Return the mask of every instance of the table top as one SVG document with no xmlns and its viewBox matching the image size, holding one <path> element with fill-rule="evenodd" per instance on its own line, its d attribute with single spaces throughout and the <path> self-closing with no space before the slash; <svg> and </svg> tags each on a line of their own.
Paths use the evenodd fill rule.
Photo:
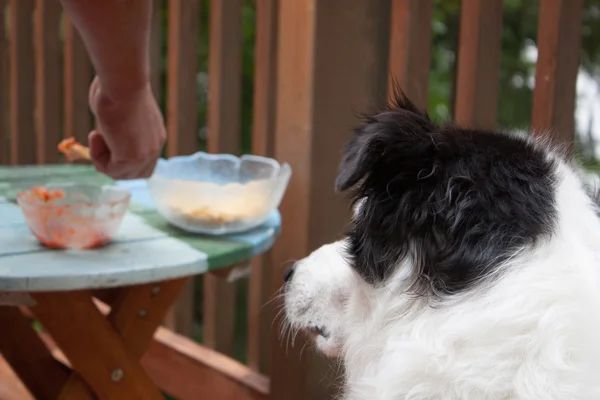
<svg viewBox="0 0 600 400">
<path fill-rule="evenodd" d="M 0 167 L 0 291 L 46 291 L 112 287 L 153 282 L 194 275 L 244 262 L 270 248 L 280 230 L 280 214 L 275 211 L 264 225 L 247 232 L 222 236 L 211 236 L 190 234 L 170 225 L 157 212 L 148 190 L 145 180 L 121 181 L 113 182 L 105 176 L 98 173 L 90 166 L 78 165 L 55 165 L 47 166 Z M 17 192 L 35 185 L 66 181 L 70 182 L 103 183 L 127 187 L 133 192 L 130 209 L 123 221 L 118 236 L 111 244 L 99 249 L 79 251 L 73 250 L 53 250 L 42 247 L 30 233 L 21 211 L 14 201 Z"/>
</svg>

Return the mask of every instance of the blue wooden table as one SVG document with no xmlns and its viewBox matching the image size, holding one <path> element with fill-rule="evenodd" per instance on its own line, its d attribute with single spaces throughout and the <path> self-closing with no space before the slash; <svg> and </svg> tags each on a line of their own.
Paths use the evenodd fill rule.
<svg viewBox="0 0 600 400">
<path fill-rule="evenodd" d="M 58 165 L 38 167 L 0 167 L 0 290 L 3 294 L 0 302 L 16 305 L 25 304 L 51 335 L 71 363 L 72 371 L 67 372 L 56 365 L 40 363 L 46 356 L 37 336 L 26 332 L 27 321 L 16 307 L 0 307 L 0 324 L 8 328 L 0 341 L 0 350 L 36 398 L 85 399 L 97 397 L 115 399 L 162 399 L 160 393 L 140 366 L 139 359 L 151 343 L 153 333 L 162 322 L 188 277 L 242 263 L 270 248 L 280 230 L 280 215 L 275 211 L 264 225 L 248 232 L 222 237 L 192 235 L 171 226 L 158 214 L 143 180 L 113 182 L 88 166 Z M 30 233 L 19 208 L 15 203 L 15 196 L 21 190 L 51 182 L 78 182 L 112 184 L 128 187 L 132 193 L 130 210 L 124 219 L 118 236 L 112 243 L 100 249 L 80 251 L 50 250 L 40 245 Z M 113 309 L 104 317 L 92 300 L 99 293 L 107 293 L 106 288 L 114 288 L 105 299 Z"/>
</svg>

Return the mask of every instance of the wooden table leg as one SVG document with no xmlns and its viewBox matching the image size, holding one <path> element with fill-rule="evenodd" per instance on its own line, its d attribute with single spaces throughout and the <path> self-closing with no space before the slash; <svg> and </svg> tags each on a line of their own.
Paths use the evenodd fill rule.
<svg viewBox="0 0 600 400">
<path fill-rule="evenodd" d="M 32 327 L 30 322 L 17 307 L 0 307 L 0 326 L 5 327 L 0 335 L 0 351 L 5 359 L 11 366 L 14 371 L 36 399 L 41 400 L 55 400 L 60 392 L 62 387 L 69 377 L 69 371 L 57 362 Z"/>
<path fill-rule="evenodd" d="M 166 312 L 185 283 L 185 278 L 156 284 L 133 286 L 123 290 L 108 318 L 104 318 L 93 303 L 90 291 L 42 293 L 33 294 L 39 304 L 31 309 L 69 359 L 74 369 L 100 399 L 118 400 L 141 399 L 147 400 L 162 399 L 159 391 L 152 383 L 140 366 L 139 359 L 151 342 L 153 333 L 162 321 Z M 87 399 L 92 397 L 85 393 L 85 386 L 75 373 L 69 380 L 61 393 L 61 399 Z"/>
<path fill-rule="evenodd" d="M 152 343 L 154 332 L 162 323 L 169 309 L 175 301 L 188 279 L 185 278 L 144 285 L 133 286 L 124 289 L 121 296 L 112 307 L 108 319 L 117 331 L 130 351 L 139 359 Z"/>
</svg>

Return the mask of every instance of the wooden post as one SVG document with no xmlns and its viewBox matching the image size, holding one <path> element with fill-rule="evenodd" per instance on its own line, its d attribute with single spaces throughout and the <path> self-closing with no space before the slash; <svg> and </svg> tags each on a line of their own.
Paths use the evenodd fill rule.
<svg viewBox="0 0 600 400">
<path fill-rule="evenodd" d="M 275 104 L 277 63 L 276 53 L 277 39 L 277 17 L 279 0 L 258 0 L 256 4 L 255 74 L 254 87 L 254 100 L 252 142 L 252 153 L 269 157 L 274 157 Z M 269 276 L 271 269 L 269 253 L 252 259 L 248 299 L 248 339 L 247 362 L 249 367 L 258 372 L 269 373 L 269 344 L 268 340 L 271 323 L 265 310 L 264 306 L 268 302 L 270 294 Z"/>
<path fill-rule="evenodd" d="M 236 154 L 240 154 L 240 129 L 242 54 L 242 0 L 222 0 L 211 2 L 210 12 L 209 83 L 208 128 L 208 151 L 214 153 L 224 152 Z"/>
<path fill-rule="evenodd" d="M 432 23 L 434 4 L 434 0 L 392 0 L 392 12 L 390 46 L 390 73 L 388 87 L 388 95 L 393 97 L 393 86 L 396 82 L 414 103 L 423 110 L 427 110 L 428 104 L 428 96 L 431 47 L 433 35 Z"/>
<path fill-rule="evenodd" d="M 87 143 L 91 126 L 91 117 L 89 109 L 89 86 L 92 80 L 92 65 L 82 40 L 77 30 L 70 20 L 65 15 L 64 72 L 64 137 L 75 137 L 80 143 Z"/>
<path fill-rule="evenodd" d="M 242 36 L 241 24 L 242 0 L 221 0 L 211 2 L 210 9 L 209 87 L 208 120 L 208 138 L 207 143 L 208 151 L 212 153 L 222 153 L 239 154 L 241 150 L 240 129 L 241 112 Z M 235 335 L 235 305 L 236 286 L 212 274 L 207 274 L 203 276 L 204 292 L 204 342 L 206 346 L 228 355 L 233 355 Z"/>
<path fill-rule="evenodd" d="M 10 93 L 9 97 L 10 113 L 11 161 L 12 165 L 23 164 L 34 164 L 36 160 L 36 143 L 33 105 L 35 100 L 34 73 L 33 28 L 33 16 L 34 4 L 33 0 L 11 0 L 9 9 L 10 17 Z"/>
<path fill-rule="evenodd" d="M 162 0 L 153 0 L 152 7 L 151 32 L 150 37 L 150 66 L 151 64 L 150 78 L 153 92 L 156 99 L 160 102 L 163 91 L 162 90 L 161 74 L 162 70 L 162 36 L 163 32 L 162 25 Z"/>
<path fill-rule="evenodd" d="M 8 91 L 5 89 L 0 91 L 0 165 L 4 164 L 8 164 L 10 160 L 9 153 L 10 144 L 9 140 L 8 117 Z M 9 50 L 9 44 L 7 40 L 5 29 L 5 14 L 8 1 L 6 0 L 0 0 L 0 88 L 7 88 L 9 80 L 8 54 Z"/>
<path fill-rule="evenodd" d="M 577 73 L 579 65 L 582 16 L 584 0 L 545 0 L 540 3 L 538 34 L 538 55 L 533 103 L 532 126 L 536 134 L 550 134 L 556 142 L 569 147 L 573 144 L 575 127 L 574 118 Z"/>
<path fill-rule="evenodd" d="M 388 72 L 390 2 L 385 0 L 286 0 L 280 2 L 279 25 L 275 156 L 279 161 L 291 163 L 293 173 L 281 210 L 283 220 L 282 233 L 272 251 L 272 291 L 278 290 L 282 283 L 282 266 L 289 261 L 307 256 L 310 251 L 339 237 L 349 215 L 342 196 L 335 195 L 333 186 L 343 145 L 350 136 L 352 126 L 358 123 L 354 113 L 385 103 Z M 296 343 L 296 347 L 287 349 L 278 339 L 278 323 L 275 322 L 272 333 L 271 398 L 291 400 L 331 398 L 333 388 L 324 377 L 336 369 L 328 367 L 307 351 L 299 362 L 299 354 L 303 343 Z M 271 311 L 279 305 L 273 301 Z"/>
<path fill-rule="evenodd" d="M 196 76 L 197 72 L 197 47 L 199 31 L 199 24 L 200 0 L 169 0 L 168 31 L 167 108 L 166 120 L 168 137 L 167 144 L 167 157 L 194 153 L 198 149 L 197 96 Z M 171 329 L 186 336 L 192 336 L 194 309 L 194 280 L 190 279 L 186 284 L 174 306 L 167 317 L 167 326 Z"/>
<path fill-rule="evenodd" d="M 497 119 L 498 93 L 500 69 L 502 21 L 502 0 L 462 0 L 460 30 L 459 52 L 456 95 L 455 118 L 458 123 L 466 126 L 490 129 L 495 128 Z"/>
<path fill-rule="evenodd" d="M 37 121 L 37 159 L 40 164 L 57 162 L 60 157 L 56 147 L 61 138 L 60 111 L 61 54 L 60 23 L 62 9 L 59 2 L 52 0 L 36 0 L 35 22 L 36 82 L 37 91 L 36 95 Z"/>
<path fill-rule="evenodd" d="M 197 91 L 196 80 L 198 55 L 197 51 L 200 4 L 200 0 L 169 0 L 168 27 L 168 39 L 167 114 L 166 118 L 168 135 L 167 150 L 168 157 L 194 153 L 198 147 L 197 116 Z"/>
</svg>

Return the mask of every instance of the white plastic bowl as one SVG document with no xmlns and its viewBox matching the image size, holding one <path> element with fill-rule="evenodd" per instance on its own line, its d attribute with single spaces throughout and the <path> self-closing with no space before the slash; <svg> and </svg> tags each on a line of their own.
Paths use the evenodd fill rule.
<svg viewBox="0 0 600 400">
<path fill-rule="evenodd" d="M 172 224 L 188 232 L 218 235 L 247 231 L 264 223 L 281 202 L 291 175 L 291 167 L 287 164 L 281 165 L 273 159 L 249 155 L 238 157 L 227 154 L 211 154 L 199 152 L 189 156 L 180 156 L 159 160 L 153 175 L 148 182 L 150 192 L 156 204 L 158 212 Z"/>
</svg>

